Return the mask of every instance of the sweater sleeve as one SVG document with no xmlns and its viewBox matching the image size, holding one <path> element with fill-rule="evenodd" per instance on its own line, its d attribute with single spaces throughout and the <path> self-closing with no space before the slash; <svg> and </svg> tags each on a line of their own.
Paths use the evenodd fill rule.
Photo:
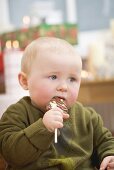
<svg viewBox="0 0 114 170">
<path fill-rule="evenodd" d="M 102 161 L 104 157 L 111 155 L 114 155 L 114 138 L 109 130 L 105 127 L 104 127 L 102 118 L 101 117 L 101 116 L 92 109 L 90 109 L 91 115 L 92 115 L 93 131 L 93 139 L 94 147 L 96 150 L 100 161 Z"/>
<path fill-rule="evenodd" d="M 39 119 L 34 122 L 35 123 L 29 124 L 27 118 L 27 117 L 22 108 L 20 107 L 16 108 L 12 106 L 3 114 L 3 116 L 0 121 L 0 151 L 3 156 L 6 160 L 8 162 L 16 166 L 22 166 L 30 163 L 36 160 L 40 155 L 41 154 L 50 147 L 51 142 L 52 144 L 53 137 L 53 133 L 49 132 L 44 126 L 42 122 L 42 118 Z"/>
</svg>

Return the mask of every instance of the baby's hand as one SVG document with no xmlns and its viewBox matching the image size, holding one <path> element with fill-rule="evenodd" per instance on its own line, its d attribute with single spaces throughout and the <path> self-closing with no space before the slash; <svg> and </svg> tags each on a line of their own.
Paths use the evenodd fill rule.
<svg viewBox="0 0 114 170">
<path fill-rule="evenodd" d="M 106 170 L 104 169 L 110 170 L 114 170 L 114 156 L 108 156 L 104 158 L 100 166 L 100 170 Z"/>
<path fill-rule="evenodd" d="M 65 119 L 69 118 L 69 114 L 64 113 L 60 108 L 56 107 L 54 108 L 53 108 L 46 112 L 43 117 L 43 122 L 45 126 L 49 131 L 54 132 L 55 129 L 58 128 L 62 128 L 63 126 L 63 119 Z"/>
</svg>

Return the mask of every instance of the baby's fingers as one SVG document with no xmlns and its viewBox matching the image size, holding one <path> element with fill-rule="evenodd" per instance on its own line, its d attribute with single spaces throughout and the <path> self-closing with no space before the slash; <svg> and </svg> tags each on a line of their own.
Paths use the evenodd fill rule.
<svg viewBox="0 0 114 170">
<path fill-rule="evenodd" d="M 63 123 L 59 121 L 55 121 L 53 124 L 54 129 L 58 128 L 62 128 L 63 127 Z"/>
<path fill-rule="evenodd" d="M 107 170 L 114 170 L 114 161 L 112 162 L 110 162 L 107 167 Z"/>
<path fill-rule="evenodd" d="M 104 158 L 100 166 L 100 170 L 106 170 L 104 169 L 110 170 L 114 170 L 114 156 L 108 156 Z"/>
</svg>

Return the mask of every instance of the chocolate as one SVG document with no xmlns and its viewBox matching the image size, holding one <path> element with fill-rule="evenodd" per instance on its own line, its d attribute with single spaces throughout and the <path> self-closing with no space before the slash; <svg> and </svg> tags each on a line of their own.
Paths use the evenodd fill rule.
<svg viewBox="0 0 114 170">
<path fill-rule="evenodd" d="M 55 107 L 55 106 L 60 108 L 61 109 L 65 112 L 68 113 L 68 109 L 66 104 L 64 100 L 65 99 L 63 99 L 59 97 L 56 97 L 52 98 L 52 99 L 49 103 L 46 108 L 48 109 L 46 110 L 49 110 Z"/>
</svg>

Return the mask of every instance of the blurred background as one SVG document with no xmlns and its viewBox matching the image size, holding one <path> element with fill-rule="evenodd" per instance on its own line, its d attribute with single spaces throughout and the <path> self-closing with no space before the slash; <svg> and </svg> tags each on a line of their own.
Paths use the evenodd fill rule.
<svg viewBox="0 0 114 170">
<path fill-rule="evenodd" d="M 111 129 L 112 133 L 114 130 L 113 120 L 114 108 L 114 1 L 112 0 L 44 0 L 0 0 L 0 68 L 0 117 L 9 104 L 17 101 L 21 97 L 29 94 L 25 91 L 23 91 L 18 82 L 17 77 L 18 73 L 20 70 L 20 63 L 24 48 L 33 40 L 41 36 L 53 36 L 62 38 L 70 42 L 79 53 L 81 55 L 83 63 L 82 77 L 82 81 L 78 100 L 84 104 L 92 106 L 101 114 L 107 127 Z"/>
</svg>

